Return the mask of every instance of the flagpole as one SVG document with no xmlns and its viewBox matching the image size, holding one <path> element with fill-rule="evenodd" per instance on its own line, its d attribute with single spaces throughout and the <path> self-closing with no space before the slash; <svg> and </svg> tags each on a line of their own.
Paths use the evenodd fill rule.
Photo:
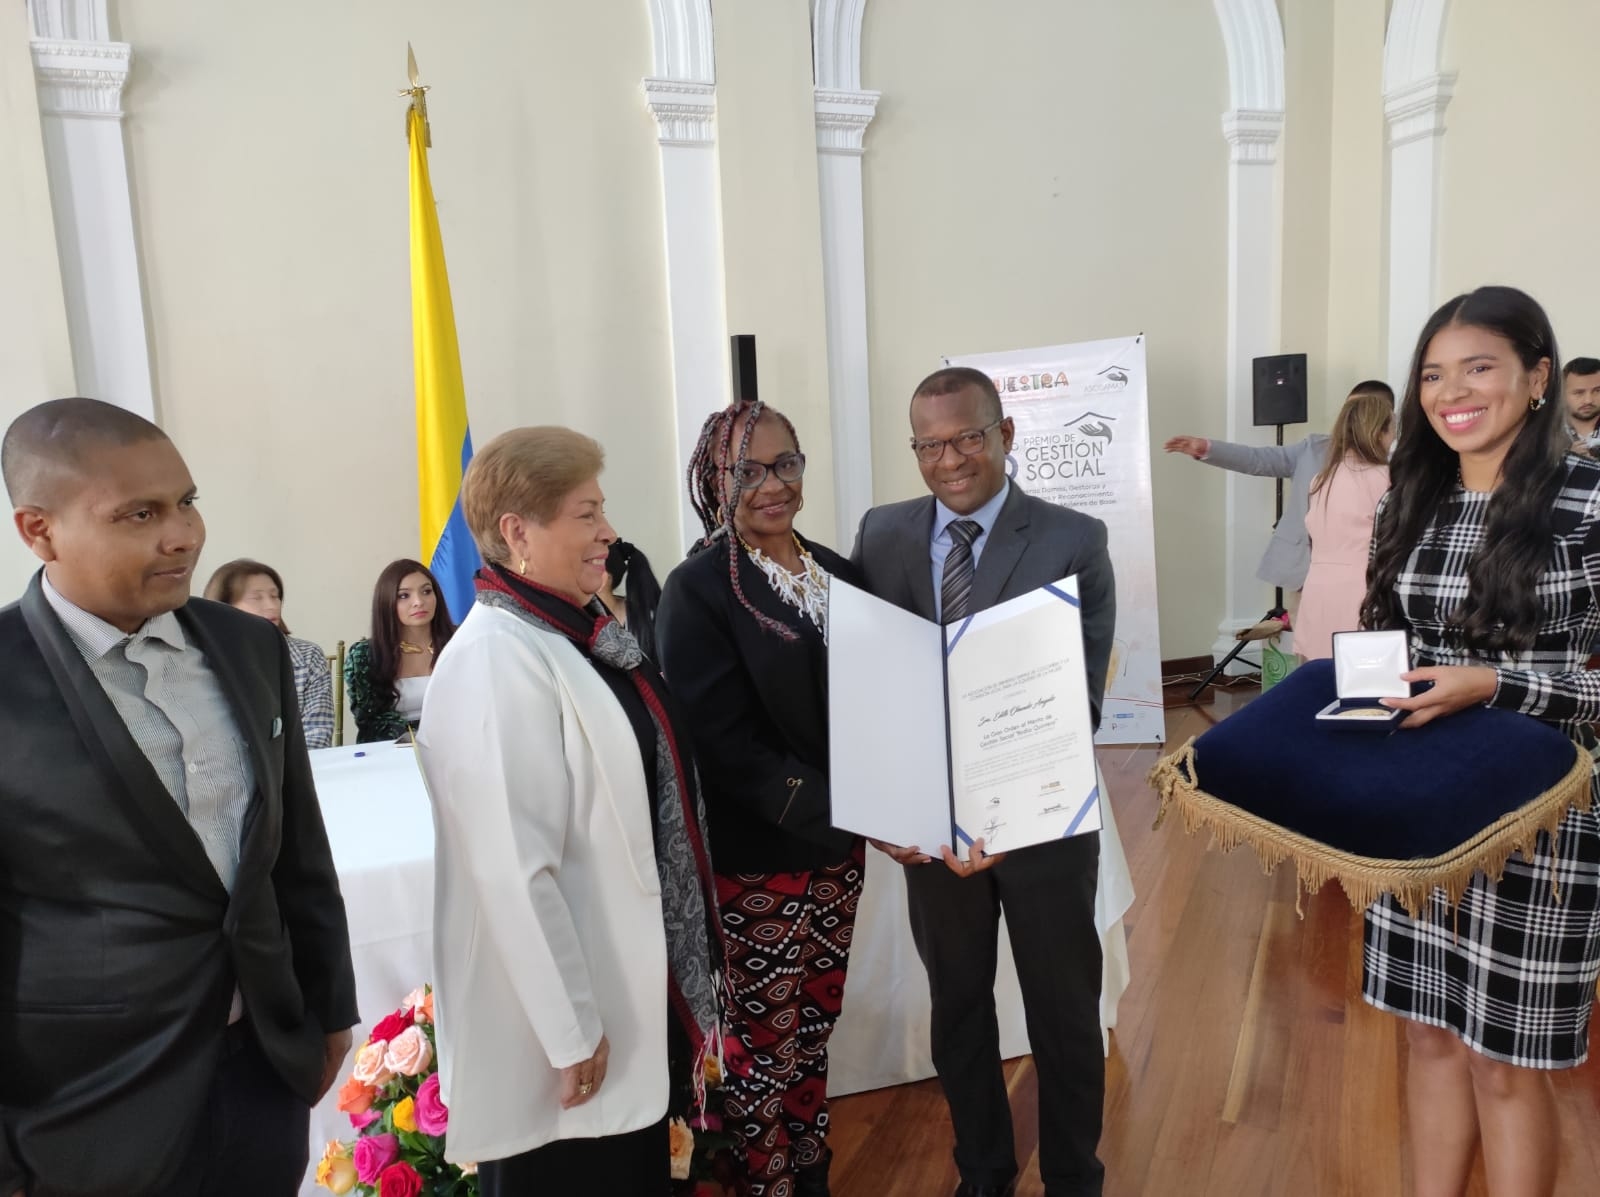
<svg viewBox="0 0 1600 1197">
<path fill-rule="evenodd" d="M 417 111 L 420 117 L 424 136 L 424 148 L 431 148 L 431 129 L 428 119 L 426 100 L 426 93 L 430 88 L 419 83 L 419 73 L 412 46 L 407 42 L 407 74 L 410 86 L 400 91 L 399 95 L 409 97 L 411 102 L 408 109 L 407 136 L 409 140 L 409 112 L 413 109 Z"/>
</svg>

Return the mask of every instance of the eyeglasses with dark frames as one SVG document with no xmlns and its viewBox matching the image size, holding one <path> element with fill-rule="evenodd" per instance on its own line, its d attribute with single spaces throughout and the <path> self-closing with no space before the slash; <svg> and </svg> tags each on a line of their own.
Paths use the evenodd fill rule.
<svg viewBox="0 0 1600 1197">
<path fill-rule="evenodd" d="M 804 474 L 806 466 L 806 458 L 803 453 L 794 452 L 782 455 L 770 463 L 748 460 L 737 463 L 728 468 L 738 489 L 744 491 L 757 489 L 765 482 L 770 472 L 781 482 L 790 484 L 800 481 Z"/>
<path fill-rule="evenodd" d="M 965 431 L 952 438 L 944 439 L 927 438 L 923 439 L 912 438 L 910 444 L 919 461 L 929 464 L 935 463 L 943 457 L 947 445 L 953 446 L 961 456 L 970 457 L 978 454 L 983 450 L 988 433 L 1004 422 L 1003 417 L 991 423 L 982 429 Z"/>
</svg>

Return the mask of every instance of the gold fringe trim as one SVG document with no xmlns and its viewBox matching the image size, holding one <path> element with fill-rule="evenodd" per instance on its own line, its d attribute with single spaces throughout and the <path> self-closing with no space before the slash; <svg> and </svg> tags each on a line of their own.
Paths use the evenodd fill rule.
<svg viewBox="0 0 1600 1197">
<path fill-rule="evenodd" d="M 1316 894 L 1329 879 L 1338 880 L 1354 908 L 1364 908 L 1388 893 L 1415 918 L 1420 918 L 1434 889 L 1441 887 L 1454 907 L 1478 871 L 1498 882 L 1511 855 L 1531 856 L 1539 832 L 1555 833 L 1570 808 L 1588 812 L 1591 806 L 1593 759 L 1576 744 L 1574 766 L 1555 786 L 1444 855 L 1410 860 L 1371 858 L 1344 852 L 1270 822 L 1202 791 L 1197 784 L 1193 739 L 1160 760 L 1148 775 L 1160 803 L 1154 825 L 1158 829 L 1174 807 L 1181 815 L 1188 835 L 1204 827 L 1211 835 L 1210 847 L 1228 852 L 1244 843 L 1254 851 L 1269 876 L 1284 859 L 1292 859 L 1297 873 L 1297 913 L 1301 894 Z"/>
</svg>

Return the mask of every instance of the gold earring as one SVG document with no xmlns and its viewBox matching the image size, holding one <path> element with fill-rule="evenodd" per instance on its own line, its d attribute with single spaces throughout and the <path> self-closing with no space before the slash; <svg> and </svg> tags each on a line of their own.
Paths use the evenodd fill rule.
<svg viewBox="0 0 1600 1197">
<path fill-rule="evenodd" d="M 520 566 L 518 573 L 526 577 L 527 571 L 527 562 L 525 557 L 520 560 L 519 566 Z"/>
<path fill-rule="evenodd" d="M 1545 396 L 1541 395 L 1536 397 L 1531 398 L 1529 404 L 1529 410 L 1536 412 L 1542 409 L 1546 405 L 1546 400 Z"/>
</svg>

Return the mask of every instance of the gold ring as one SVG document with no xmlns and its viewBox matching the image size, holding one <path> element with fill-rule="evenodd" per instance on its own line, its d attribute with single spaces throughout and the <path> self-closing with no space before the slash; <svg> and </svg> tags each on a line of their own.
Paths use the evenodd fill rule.
<svg viewBox="0 0 1600 1197">
<path fill-rule="evenodd" d="M 579 1089 L 580 1095 L 587 1095 L 592 1091 L 593 1087 L 592 1083 L 585 1082 L 580 1085 Z"/>
</svg>

